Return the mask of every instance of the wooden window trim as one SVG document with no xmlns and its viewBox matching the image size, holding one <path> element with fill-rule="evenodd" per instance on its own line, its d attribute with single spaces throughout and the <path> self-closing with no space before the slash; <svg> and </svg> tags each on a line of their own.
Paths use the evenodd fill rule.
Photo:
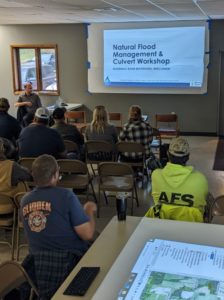
<svg viewBox="0 0 224 300">
<path fill-rule="evenodd" d="M 60 95 L 59 80 L 59 72 L 58 53 L 58 49 L 57 44 L 14 44 L 10 46 L 11 50 L 12 73 L 13 77 L 13 85 L 14 95 L 18 95 L 24 92 L 23 89 L 21 91 L 19 88 L 21 81 L 19 69 L 21 64 L 20 65 L 19 58 L 19 49 L 34 49 L 35 51 L 37 76 L 41 89 L 35 91 L 39 94 L 46 95 Z M 41 48 L 42 49 L 54 49 L 55 51 L 55 64 L 57 83 L 57 91 L 50 91 L 42 90 L 42 80 L 39 80 L 41 75 L 40 53 Z M 39 50 L 39 55 L 38 53 Z"/>
</svg>

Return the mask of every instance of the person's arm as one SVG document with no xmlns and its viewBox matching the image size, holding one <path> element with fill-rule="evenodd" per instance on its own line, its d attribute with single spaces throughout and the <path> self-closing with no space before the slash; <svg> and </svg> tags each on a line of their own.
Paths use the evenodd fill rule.
<svg viewBox="0 0 224 300">
<path fill-rule="evenodd" d="M 14 161 L 13 165 L 11 181 L 11 185 L 14 186 L 16 186 L 19 182 L 24 181 L 33 181 L 32 176 L 29 170 L 21 166 L 15 162 Z"/>
<path fill-rule="evenodd" d="M 93 202 L 88 201 L 83 207 L 85 212 L 89 218 L 89 221 L 80 225 L 74 227 L 75 232 L 76 232 L 81 239 L 86 240 L 91 240 L 93 237 L 95 229 L 95 225 L 94 212 L 96 212 L 97 208 L 96 209 L 96 204 Z"/>
<path fill-rule="evenodd" d="M 27 106 L 30 107 L 32 106 L 32 102 L 28 101 L 22 101 L 22 100 L 20 97 L 17 102 L 15 102 L 14 106 L 17 107 Z"/>
</svg>

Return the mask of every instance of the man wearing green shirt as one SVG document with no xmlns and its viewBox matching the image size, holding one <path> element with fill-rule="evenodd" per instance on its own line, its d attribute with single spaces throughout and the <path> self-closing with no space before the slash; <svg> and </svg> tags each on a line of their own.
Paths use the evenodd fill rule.
<svg viewBox="0 0 224 300">
<path fill-rule="evenodd" d="M 206 204 L 206 199 L 208 192 L 208 182 L 204 175 L 193 168 L 193 166 L 186 166 L 190 154 L 189 145 L 186 139 L 180 137 L 172 140 L 168 151 L 169 161 L 163 169 L 156 169 L 152 174 L 152 194 L 155 206 L 148 211 L 147 215 L 150 216 L 156 215 L 162 218 L 178 220 L 203 222 L 204 209 Z"/>
</svg>

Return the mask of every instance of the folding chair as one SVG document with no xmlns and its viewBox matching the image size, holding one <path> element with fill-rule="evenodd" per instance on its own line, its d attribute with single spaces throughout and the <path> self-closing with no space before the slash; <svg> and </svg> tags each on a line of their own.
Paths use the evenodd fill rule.
<svg viewBox="0 0 224 300">
<path fill-rule="evenodd" d="M 160 134 L 162 139 L 170 139 L 176 137 L 178 137 L 180 134 L 179 129 L 178 118 L 177 114 L 156 114 L 155 117 L 155 128 L 159 130 Z"/>
<path fill-rule="evenodd" d="M 89 197 L 89 187 L 91 187 L 93 197 L 94 197 L 95 202 L 97 202 L 97 200 L 93 186 L 92 182 L 92 178 L 90 175 L 86 164 L 79 160 L 67 159 L 61 159 L 57 160 L 59 168 L 60 168 L 60 175 L 62 176 L 57 185 L 66 188 L 71 188 L 77 192 L 77 193 L 82 192 L 86 192 L 87 200 Z"/>
<path fill-rule="evenodd" d="M 141 169 L 142 177 L 142 186 L 144 183 L 144 175 L 146 169 L 146 176 L 149 181 L 149 177 L 147 169 L 145 153 L 145 149 L 143 145 L 139 143 L 135 142 L 121 141 L 116 144 L 117 146 L 118 160 L 122 162 L 122 161 L 128 164 L 133 167 L 137 167 Z M 133 153 L 136 154 L 139 159 L 134 160 L 130 157 Z"/>
<path fill-rule="evenodd" d="M 214 218 L 215 219 L 217 217 L 223 216 L 224 218 L 224 195 L 219 195 L 221 196 L 216 197 L 210 207 L 210 220 L 212 223 Z"/>
<path fill-rule="evenodd" d="M 20 248 L 23 247 L 28 246 L 28 243 L 24 244 L 20 244 L 20 232 L 23 231 L 23 223 L 21 219 L 20 212 L 21 200 L 26 193 L 24 192 L 23 192 L 16 194 L 16 196 L 14 197 L 14 201 L 18 209 L 17 210 L 17 216 L 16 233 L 16 248 L 15 246 L 16 254 L 16 261 L 19 261 L 19 256 Z"/>
<path fill-rule="evenodd" d="M 86 157 L 86 163 L 90 165 L 92 171 L 94 176 L 96 175 L 93 165 L 97 165 L 97 167 L 100 162 L 107 161 L 113 161 L 115 160 L 116 146 L 112 143 L 106 141 L 102 141 L 88 140 L 90 141 L 86 141 L 85 145 Z"/>
<path fill-rule="evenodd" d="M 1 281 L 0 288 L 0 298 L 3 299 L 8 293 L 17 288 L 22 284 L 24 283 L 28 283 L 30 285 L 31 289 L 29 300 L 33 299 L 34 295 L 38 296 L 39 298 L 39 294 L 37 289 L 33 282 L 30 278 L 26 271 L 24 269 L 19 263 L 11 261 L 7 261 L 0 265 L 0 283 Z"/>
<path fill-rule="evenodd" d="M 97 216 L 100 217 L 100 201 L 101 191 L 106 192 L 106 191 L 115 192 L 131 192 L 131 215 L 133 215 L 133 199 L 136 199 L 137 206 L 139 206 L 137 191 L 134 178 L 134 173 L 132 169 L 129 165 L 125 163 L 115 162 L 101 162 L 98 167 L 99 176 L 98 199 L 98 203 Z"/>
<path fill-rule="evenodd" d="M 26 168 L 31 172 L 32 172 L 32 165 L 35 159 L 35 157 L 22 157 L 24 158 L 20 158 L 18 162 L 20 165 Z M 27 181 L 28 186 L 31 188 L 35 187 L 35 183 L 33 181 L 29 181 L 28 183 Z"/>
<path fill-rule="evenodd" d="M 7 244 L 11 249 L 11 256 L 12 260 L 14 259 L 15 239 L 16 220 L 16 216 L 17 208 L 12 197 L 0 193 L 0 229 L 2 229 L 6 232 L 7 230 L 11 231 L 11 242 L 8 242 L 7 239 L 0 241 L 0 243 L 5 244 Z"/>
</svg>

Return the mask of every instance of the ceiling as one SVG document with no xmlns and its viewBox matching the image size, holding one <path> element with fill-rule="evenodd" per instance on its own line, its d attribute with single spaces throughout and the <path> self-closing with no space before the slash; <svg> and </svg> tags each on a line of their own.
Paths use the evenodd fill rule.
<svg viewBox="0 0 224 300">
<path fill-rule="evenodd" d="M 50 0 L 0 0 L 0 24 L 37 24 L 82 23 L 117 22 L 161 21 L 192 20 L 217 19 L 224 19 L 224 0 L 136 0 Z"/>
</svg>

